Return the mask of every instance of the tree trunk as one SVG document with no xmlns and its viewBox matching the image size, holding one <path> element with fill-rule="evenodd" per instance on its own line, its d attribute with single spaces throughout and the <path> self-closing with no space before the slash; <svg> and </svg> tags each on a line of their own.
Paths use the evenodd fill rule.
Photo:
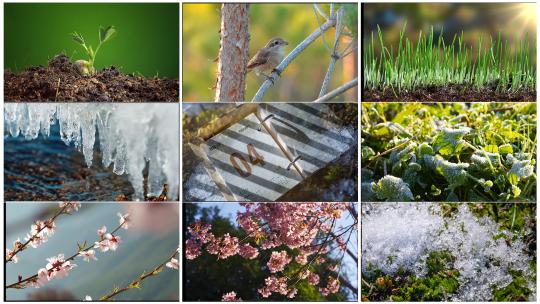
<svg viewBox="0 0 540 304">
<path fill-rule="evenodd" d="M 221 36 L 219 56 L 217 78 L 215 101 L 236 102 L 244 101 L 246 74 L 246 70 L 248 59 L 248 53 L 250 36 L 248 27 L 249 23 L 249 19 L 248 15 L 249 9 L 249 4 L 244 3 L 242 4 L 226 3 L 222 5 L 221 14 Z"/>
</svg>

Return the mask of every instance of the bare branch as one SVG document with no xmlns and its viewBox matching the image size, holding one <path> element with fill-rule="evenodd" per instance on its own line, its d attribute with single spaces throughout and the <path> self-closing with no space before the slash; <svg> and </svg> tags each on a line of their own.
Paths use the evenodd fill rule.
<svg viewBox="0 0 540 304">
<path fill-rule="evenodd" d="M 353 39 L 342 52 L 339 56 L 341 58 L 343 58 L 355 51 L 357 50 L 358 46 L 357 40 L 355 39 Z M 351 45 L 352 47 L 354 44 L 354 46 L 351 50 Z"/>
<path fill-rule="evenodd" d="M 321 86 L 320 92 L 318 97 L 320 98 L 322 96 L 327 92 L 331 76 L 334 71 L 336 62 L 339 58 L 338 50 L 339 48 L 340 38 L 342 26 L 342 20 L 343 8 L 340 8 L 336 13 L 335 20 L 336 18 L 336 30 L 334 42 L 334 46 L 329 65 L 325 77 Z"/>
<path fill-rule="evenodd" d="M 318 16 L 317 12 L 322 12 L 318 6 L 317 4 L 313 4 L 313 8 L 315 15 L 317 21 L 318 27 L 321 27 L 321 23 Z M 329 47 L 327 42 L 326 41 L 324 33 L 322 35 L 322 40 L 323 44 L 327 50 L 330 55 L 331 53 L 330 47 Z M 325 14 L 324 16 L 327 21 L 328 19 Z M 332 18 L 332 15 L 331 16 Z"/>
<path fill-rule="evenodd" d="M 329 19 L 328 17 L 322 10 L 319 6 L 318 4 L 313 4 L 314 11 L 315 10 L 317 11 L 315 12 L 319 14 L 327 20 Z M 332 9 L 330 15 L 331 17 L 332 15 Z"/>
<path fill-rule="evenodd" d="M 274 72 L 271 73 L 270 78 L 273 80 L 266 79 L 261 86 L 251 101 L 257 102 L 261 102 L 265 93 L 270 87 L 272 83 L 279 79 L 279 74 L 281 74 L 285 69 L 297 56 L 320 36 L 324 32 L 335 25 L 335 20 L 331 19 L 326 22 L 318 28 L 303 41 L 290 53 L 287 56 L 276 68 Z"/>
<path fill-rule="evenodd" d="M 339 95 L 352 88 L 357 86 L 358 84 L 358 78 L 356 78 L 346 83 L 340 87 L 317 99 L 313 102 L 325 102 L 330 100 Z"/>
</svg>

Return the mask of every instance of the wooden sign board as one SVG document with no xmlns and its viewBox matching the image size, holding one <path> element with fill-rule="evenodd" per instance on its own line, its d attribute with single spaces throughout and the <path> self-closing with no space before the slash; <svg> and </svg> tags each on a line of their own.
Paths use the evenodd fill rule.
<svg viewBox="0 0 540 304">
<path fill-rule="evenodd" d="M 356 140 L 346 128 L 340 127 L 336 124 L 337 118 L 329 114 L 330 110 L 325 104 L 302 104 L 298 103 L 284 104 L 260 104 L 258 109 L 224 130 L 206 140 L 198 146 L 192 145 L 193 150 L 203 161 L 204 171 L 198 167 L 187 183 L 185 198 L 190 201 L 275 201 L 306 178 L 322 168 L 356 145 Z"/>
</svg>

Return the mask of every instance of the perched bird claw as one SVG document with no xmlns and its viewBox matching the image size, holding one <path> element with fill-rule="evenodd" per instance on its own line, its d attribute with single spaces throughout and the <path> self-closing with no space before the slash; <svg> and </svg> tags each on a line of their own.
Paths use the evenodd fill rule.
<svg viewBox="0 0 540 304">
<path fill-rule="evenodd" d="M 274 78 L 271 76 L 270 76 L 263 74 L 267 80 L 269 80 L 272 84 L 273 86 L 274 84 Z"/>
<path fill-rule="evenodd" d="M 281 73 L 283 73 L 279 70 L 275 68 L 271 71 L 274 72 L 279 76 L 281 76 Z"/>
</svg>

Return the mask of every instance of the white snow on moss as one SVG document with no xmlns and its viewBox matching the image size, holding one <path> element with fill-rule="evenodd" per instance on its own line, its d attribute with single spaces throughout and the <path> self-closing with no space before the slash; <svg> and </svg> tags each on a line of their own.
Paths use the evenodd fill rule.
<svg viewBox="0 0 540 304">
<path fill-rule="evenodd" d="M 498 224 L 488 217 L 479 218 L 472 214 L 466 204 L 462 204 L 452 216 L 443 217 L 442 211 L 439 205 L 431 203 L 386 203 L 364 205 L 361 219 L 362 227 L 362 272 L 368 274 L 376 268 L 392 276 L 401 268 L 423 278 L 427 272 L 426 260 L 431 251 L 448 251 L 455 257 L 454 268 L 458 270 L 460 286 L 456 294 L 452 295 L 453 301 L 487 301 L 492 299 L 492 289 L 504 288 L 513 281 L 509 271 L 523 271 L 525 278 L 529 278 L 528 287 L 534 292 L 531 300 L 535 300 L 536 286 L 532 279 L 533 273 L 529 266 L 531 259 L 524 251 L 526 245 L 517 237 L 508 231 L 501 231 Z M 507 244 L 506 239 L 514 239 Z"/>
<path fill-rule="evenodd" d="M 5 130 L 13 137 L 24 136 L 26 140 L 36 139 L 40 133 L 46 137 L 50 135 L 50 126 L 58 122 L 60 126 L 60 136 L 66 145 L 73 145 L 84 154 L 86 164 L 90 167 L 93 161 L 94 143 L 98 132 L 103 167 L 109 167 L 112 163 L 114 173 L 121 175 L 126 173 L 135 191 L 135 199 L 143 199 L 143 171 L 147 163 L 149 167 L 148 180 L 148 195 L 160 195 L 164 184 L 168 184 L 169 188 L 168 197 L 175 200 L 178 195 L 179 175 L 179 113 L 177 104 L 98 104 L 94 103 L 82 104 L 37 104 L 11 103 L 5 104 L 4 111 Z"/>
</svg>

